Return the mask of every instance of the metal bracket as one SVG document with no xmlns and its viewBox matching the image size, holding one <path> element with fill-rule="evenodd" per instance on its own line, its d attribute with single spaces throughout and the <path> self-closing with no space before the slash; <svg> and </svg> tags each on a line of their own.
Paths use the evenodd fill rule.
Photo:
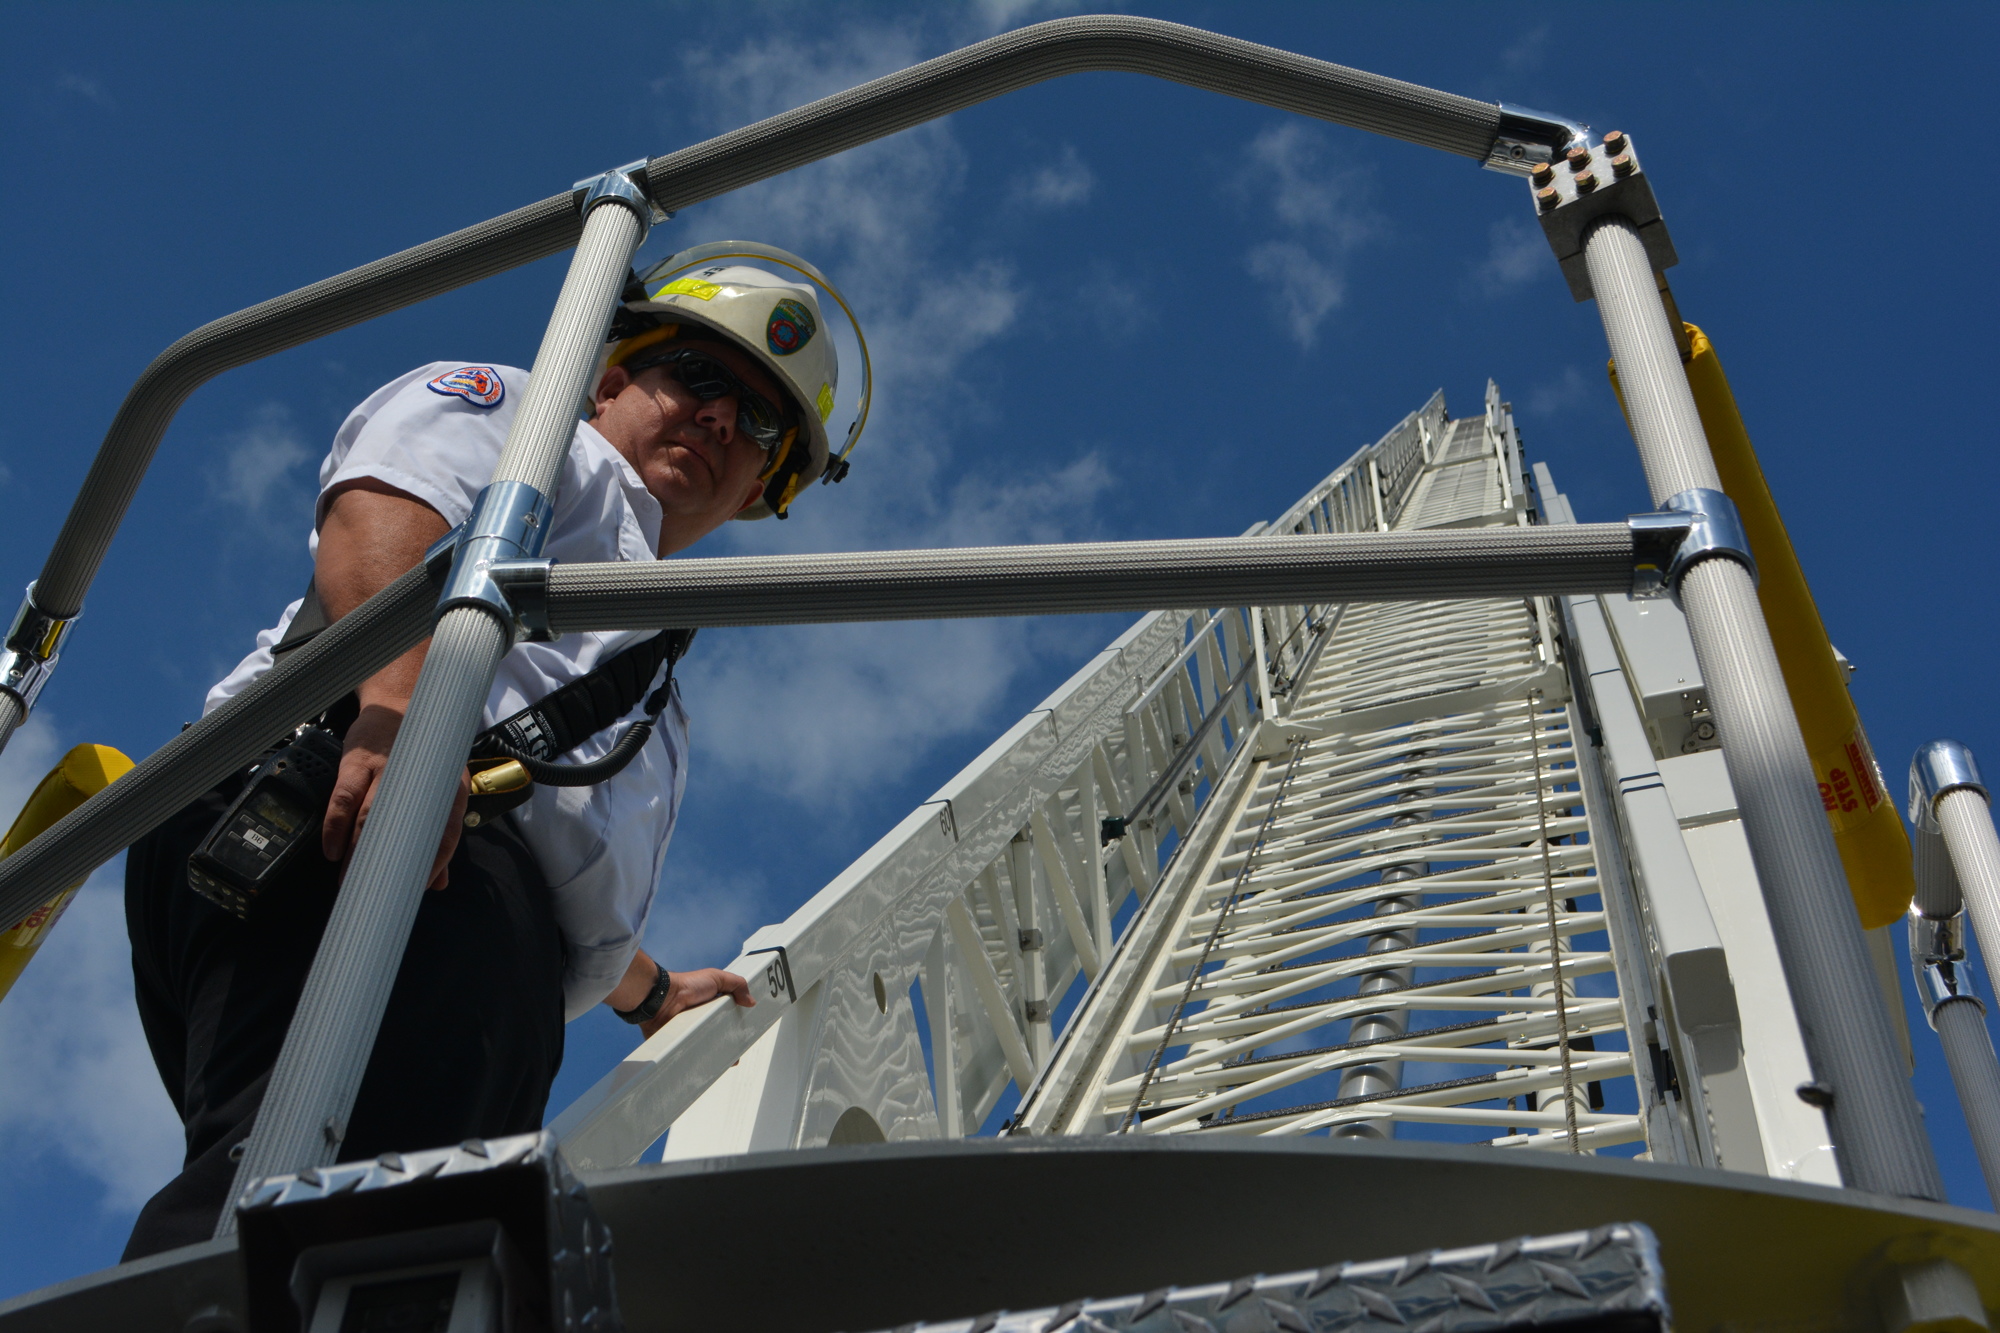
<svg viewBox="0 0 2000 1333">
<path fill-rule="evenodd" d="M 1535 166 L 1552 162 L 1573 144 L 1587 141 L 1589 126 L 1560 116 L 1506 103 L 1499 103 L 1500 123 L 1496 138 L 1483 165 L 1486 169 L 1526 176 Z"/>
<path fill-rule="evenodd" d="M 1692 488 L 1669 498 L 1660 511 L 1629 516 L 1634 547 L 1632 598 L 1645 599 L 1677 594 L 1686 571 L 1701 560 L 1712 557 L 1730 558 L 1743 565 L 1756 581 L 1757 569 L 1738 511 L 1726 493 L 1706 488 Z"/>
<path fill-rule="evenodd" d="M 31 710 L 52 672 L 68 634 L 81 613 L 65 618 L 56 617 L 40 609 L 34 602 L 35 583 L 31 582 L 27 587 L 0 654 L 0 688 L 20 701 L 24 713 Z"/>
<path fill-rule="evenodd" d="M 1593 298 L 1584 254 L 1586 235 L 1598 218 L 1620 216 L 1635 226 L 1654 270 L 1661 273 L 1679 262 L 1658 203 L 1628 137 L 1614 130 L 1594 149 L 1586 138 L 1567 147 L 1565 161 L 1531 168 L 1530 185 L 1539 219 L 1576 302 L 1587 302 Z"/>
<path fill-rule="evenodd" d="M 1940 919 L 1926 917 L 1913 909 L 1909 918 L 1909 950 L 1912 973 L 1926 1017 L 1932 1028 L 1936 1028 L 1935 1010 L 1947 1002 L 1966 999 L 1985 1008 L 1975 991 L 1973 967 L 1965 952 L 1965 915 L 1962 910 L 1951 917 Z"/>
<path fill-rule="evenodd" d="M 493 482 L 479 493 L 470 516 L 457 532 L 451 568 L 437 608 L 438 616 L 455 606 L 477 606 L 494 613 L 513 636 L 521 619 L 502 582 L 493 575 L 494 566 L 537 561 L 552 518 L 553 505 L 545 495 L 522 481 Z M 546 596 L 542 602 L 542 626 L 546 630 Z M 439 553 L 442 543 L 432 548 L 433 555 Z M 516 583 L 532 581 L 524 575 Z"/>
<path fill-rule="evenodd" d="M 645 191 L 643 174 L 650 160 L 642 158 L 592 177 L 577 181 L 572 187 L 577 196 L 579 214 L 587 216 L 594 207 L 607 202 L 618 202 L 631 209 L 641 219 L 641 241 L 652 225 L 670 219 L 675 214 L 658 206 Z"/>
<path fill-rule="evenodd" d="M 1990 801 L 1990 796 L 1969 747 L 1953 740 L 1939 739 L 1925 744 L 1918 749 L 1912 759 L 1909 777 L 1908 820 L 1921 831 L 1940 832 L 1934 809 L 1938 798 L 1951 790 L 1972 789 Z"/>
<path fill-rule="evenodd" d="M 486 575 L 498 588 L 512 610 L 515 621 L 525 641 L 543 643 L 556 641 L 562 635 L 550 628 L 548 597 L 549 574 L 556 561 L 548 558 L 502 561 L 490 565 Z"/>
</svg>

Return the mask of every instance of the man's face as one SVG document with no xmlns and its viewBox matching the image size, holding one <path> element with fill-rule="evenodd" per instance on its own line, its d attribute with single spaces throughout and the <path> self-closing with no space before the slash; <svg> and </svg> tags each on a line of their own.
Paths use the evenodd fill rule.
<svg viewBox="0 0 2000 1333">
<path fill-rule="evenodd" d="M 661 505 L 664 517 L 657 550 L 662 556 L 691 545 L 756 500 L 762 488 L 757 478 L 767 461 L 764 449 L 737 428 L 738 403 L 733 394 L 703 402 L 671 375 L 667 367 L 654 366 L 629 375 L 621 366 L 607 369 L 597 388 L 592 426 L 623 454 Z M 733 347 L 712 341 L 686 342 L 728 367 L 749 387 L 779 404 L 788 397 L 757 360 Z M 685 345 L 679 339 L 659 345 L 663 348 Z"/>
</svg>

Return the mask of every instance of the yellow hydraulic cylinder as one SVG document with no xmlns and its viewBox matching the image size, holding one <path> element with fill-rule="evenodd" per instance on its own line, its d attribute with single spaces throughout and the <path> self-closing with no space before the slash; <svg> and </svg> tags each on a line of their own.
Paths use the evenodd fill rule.
<svg viewBox="0 0 2000 1333">
<path fill-rule="evenodd" d="M 122 752 L 107 746 L 86 744 L 77 746 L 38 784 L 4 838 L 0 840 L 0 860 L 9 856 L 135 765 Z M 82 885 L 70 886 L 20 921 L 0 932 L 0 1000 L 5 997 Z"/>
<path fill-rule="evenodd" d="M 1723 488 L 1737 507 L 1758 566 L 1760 603 L 1816 775 L 1823 804 L 1863 927 L 1871 930 L 1894 922 L 1907 911 L 1915 891 L 1910 844 L 1891 791 L 1885 783 L 1802 570 L 1760 466 L 1712 343 L 1696 325 L 1684 324 L 1686 372 Z"/>
</svg>

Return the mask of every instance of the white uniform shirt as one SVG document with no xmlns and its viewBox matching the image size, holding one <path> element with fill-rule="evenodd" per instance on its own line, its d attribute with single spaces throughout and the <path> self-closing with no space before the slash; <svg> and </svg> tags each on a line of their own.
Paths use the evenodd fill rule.
<svg viewBox="0 0 2000 1333">
<path fill-rule="evenodd" d="M 547 877 L 568 955 L 564 985 L 567 1015 L 572 1020 L 603 999 L 623 976 L 644 929 L 685 785 L 688 722 L 676 689 L 653 737 L 617 778 L 587 788 L 537 788 L 532 799 L 510 815 Z M 308 548 L 315 553 L 331 487 L 359 478 L 375 478 L 421 499 L 454 526 L 467 518 L 477 494 L 490 480 L 529 375 L 519 368 L 438 362 L 413 370 L 379 389 L 347 416 L 320 470 L 321 495 Z M 630 464 L 591 425 L 579 423 L 569 451 L 543 556 L 566 562 L 653 559 L 663 513 Z M 553 644 L 519 644 L 501 662 L 483 722 L 490 726 L 544 697 L 646 635 L 629 632 L 565 634 Z M 256 649 L 208 694 L 203 712 L 219 706 L 272 666 L 272 651 L 301 605 L 295 600 L 272 628 L 258 634 Z M 589 762 L 607 753 L 626 723 L 643 716 L 643 704 L 561 757 L 566 762 Z"/>
</svg>

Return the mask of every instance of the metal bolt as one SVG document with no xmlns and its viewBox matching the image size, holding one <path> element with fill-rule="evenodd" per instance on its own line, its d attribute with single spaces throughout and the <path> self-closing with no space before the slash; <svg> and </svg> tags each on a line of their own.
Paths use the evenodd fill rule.
<svg viewBox="0 0 2000 1333">
<path fill-rule="evenodd" d="M 1591 164 L 1593 159 L 1589 147 L 1582 145 L 1577 145 L 1570 148 L 1565 155 L 1568 164 L 1572 172 L 1580 174 L 1586 170 Z"/>
<path fill-rule="evenodd" d="M 1602 142 L 1605 150 L 1613 154 L 1621 154 L 1627 151 L 1629 144 L 1627 137 L 1622 131 L 1615 130 L 1607 132 L 1604 136 Z"/>
<path fill-rule="evenodd" d="M 1629 153 L 1623 153 L 1612 159 L 1611 166 L 1614 177 L 1622 179 L 1631 175 L 1636 170 L 1636 164 Z"/>
<path fill-rule="evenodd" d="M 1575 185 L 1579 195 L 1591 193 L 1598 187 L 1599 183 L 1593 172 L 1585 171 L 1576 177 Z"/>
<path fill-rule="evenodd" d="M 1545 213 L 1551 211 L 1561 203 L 1560 195 L 1554 186 L 1550 185 L 1539 189 L 1535 195 L 1539 210 Z"/>
<path fill-rule="evenodd" d="M 1534 186 L 1541 187 L 1549 185 L 1553 181 L 1554 173 L 1553 166 L 1545 162 L 1534 166 L 1531 172 L 1531 180 Z"/>
</svg>

